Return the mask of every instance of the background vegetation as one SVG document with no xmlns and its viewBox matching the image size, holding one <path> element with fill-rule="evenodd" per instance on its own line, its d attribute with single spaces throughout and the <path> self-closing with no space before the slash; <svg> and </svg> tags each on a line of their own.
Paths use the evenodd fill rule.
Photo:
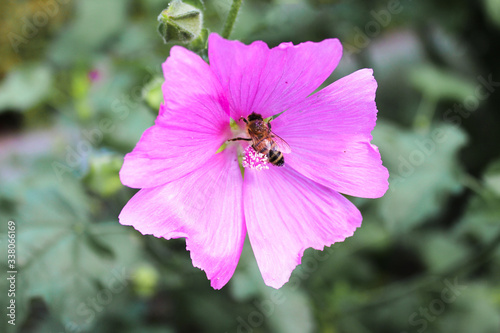
<svg viewBox="0 0 500 333">
<path fill-rule="evenodd" d="M 285 41 L 299 42 L 337 37 L 344 43 L 345 56 L 327 83 L 364 67 L 372 67 L 379 84 L 377 98 L 379 121 L 373 137 L 391 174 L 389 192 L 378 200 L 353 200 L 362 211 L 365 220 L 353 237 L 322 252 L 309 250 L 276 301 L 274 291 L 263 284 L 248 243 L 233 279 L 220 292 L 211 289 L 203 271 L 193 268 L 183 240 L 168 241 L 144 235 L 118 224 L 117 215 L 135 191 L 121 185 L 118 176 L 124 154 L 132 150 L 143 131 L 153 123 L 160 98 L 161 66 L 173 44 L 164 44 L 156 32 L 156 17 L 168 4 L 162 0 L 37 0 L 3 1 L 0 6 L 0 190 L 1 332 L 122 332 L 126 333 L 201 332 L 242 332 L 407 333 L 418 332 L 491 333 L 500 331 L 500 61 L 500 0 L 471 1 L 387 0 L 366 1 L 290 0 L 244 0 L 232 37 L 248 43 L 260 39 L 273 46 Z M 8 304 L 6 272 L 7 222 L 14 219 L 17 227 L 18 269 L 16 296 L 16 326 L 8 325 L 5 311 Z M 220 33 L 230 6 L 230 0 L 207 0 L 204 4 L 205 28 Z"/>
</svg>

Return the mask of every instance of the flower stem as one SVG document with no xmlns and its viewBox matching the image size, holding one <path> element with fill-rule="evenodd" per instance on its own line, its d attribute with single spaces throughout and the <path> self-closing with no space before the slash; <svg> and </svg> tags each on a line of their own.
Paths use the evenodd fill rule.
<svg viewBox="0 0 500 333">
<path fill-rule="evenodd" d="M 231 33 L 239 11 L 239 9 L 242 3 L 242 0 L 233 0 L 233 2 L 227 17 L 222 33 L 222 37 L 228 39 Z"/>
<path fill-rule="evenodd" d="M 432 119 L 436 110 L 436 106 L 437 102 L 433 96 L 424 95 L 420 104 L 417 111 L 416 115 L 414 119 L 413 126 L 414 129 L 420 132 L 427 132 L 432 122 Z"/>
</svg>

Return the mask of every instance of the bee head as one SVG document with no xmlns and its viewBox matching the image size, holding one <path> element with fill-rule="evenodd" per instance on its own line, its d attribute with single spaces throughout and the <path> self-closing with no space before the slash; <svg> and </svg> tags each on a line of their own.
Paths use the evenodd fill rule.
<svg viewBox="0 0 500 333">
<path fill-rule="evenodd" d="M 254 112 L 253 112 L 247 117 L 247 121 L 261 120 L 263 120 L 262 116 L 261 115 Z"/>
</svg>

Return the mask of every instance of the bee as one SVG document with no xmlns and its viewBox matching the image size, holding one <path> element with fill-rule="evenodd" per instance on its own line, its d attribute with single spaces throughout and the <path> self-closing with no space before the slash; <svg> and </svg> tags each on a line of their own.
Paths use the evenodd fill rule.
<svg viewBox="0 0 500 333">
<path fill-rule="evenodd" d="M 253 112 L 246 118 L 242 117 L 240 120 L 244 121 L 246 125 L 246 130 L 250 138 L 238 138 L 230 139 L 229 141 L 243 140 L 246 141 L 252 141 L 252 147 L 256 152 L 261 153 L 267 156 L 269 162 L 276 166 L 281 167 L 285 164 L 283 153 L 290 153 L 291 151 L 290 146 L 281 138 L 271 131 L 271 126 L 270 122 L 265 122 L 261 115 Z"/>
</svg>

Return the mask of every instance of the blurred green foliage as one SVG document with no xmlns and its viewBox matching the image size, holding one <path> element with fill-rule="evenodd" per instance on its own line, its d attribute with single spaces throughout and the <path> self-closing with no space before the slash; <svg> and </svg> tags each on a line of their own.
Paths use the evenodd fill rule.
<svg viewBox="0 0 500 333">
<path fill-rule="evenodd" d="M 165 44 L 157 34 L 157 16 L 169 3 L 158 0 L 99 1 L 27 0 L 0 3 L 0 249 L 0 308 L 7 308 L 7 221 L 16 221 L 18 276 L 16 294 L 16 326 L 9 325 L 3 312 L 0 332 L 162 332 L 322 332 L 326 333 L 405 332 L 464 332 L 491 333 L 500 331 L 500 133 L 499 92 L 500 0 L 486 0 L 478 2 L 295 0 L 266 0 L 244 1 L 231 37 L 247 42 L 260 39 L 273 46 L 286 41 L 298 42 L 338 37 L 346 49 L 341 63 L 325 85 L 362 67 L 373 67 L 379 86 L 377 97 L 379 120 L 373 135 L 391 175 L 389 192 L 378 200 L 353 199 L 364 215 L 363 225 L 351 238 L 322 252 L 309 250 L 285 287 L 278 291 L 264 286 L 248 243 L 233 278 L 221 292 L 211 289 L 203 271 L 193 268 L 183 240 L 166 241 L 143 235 L 118 223 L 117 216 L 134 191 L 121 185 L 117 174 L 124 155 L 132 149 L 145 129 L 153 124 L 161 100 L 162 65 L 173 43 Z M 228 0 L 200 1 L 185 1 L 202 11 L 206 30 L 220 32 L 232 2 Z M 205 46 L 206 32 L 190 47 L 198 51 Z"/>
</svg>

